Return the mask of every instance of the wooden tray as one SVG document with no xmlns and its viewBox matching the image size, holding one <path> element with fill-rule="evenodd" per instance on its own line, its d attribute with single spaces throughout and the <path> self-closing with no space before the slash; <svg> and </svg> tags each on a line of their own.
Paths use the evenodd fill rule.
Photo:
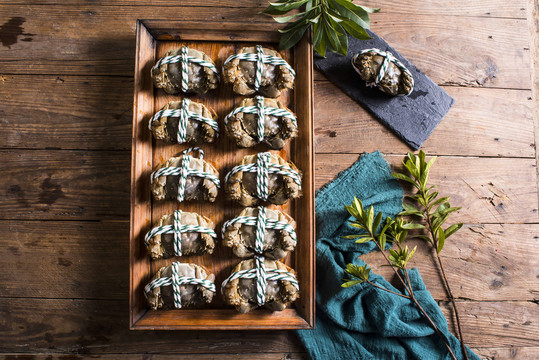
<svg viewBox="0 0 539 360">
<path fill-rule="evenodd" d="M 284 262 L 296 270 L 300 288 L 300 299 L 283 311 L 273 313 L 265 309 L 258 309 L 246 314 L 239 314 L 231 307 L 224 304 L 220 291 L 220 284 L 241 260 L 221 244 L 220 231 L 223 222 L 238 215 L 243 208 L 225 200 L 222 186 L 216 203 L 200 202 L 179 203 L 172 201 L 154 201 L 151 196 L 149 179 L 152 170 L 167 159 L 187 148 L 188 144 L 172 145 L 153 140 L 147 125 L 151 116 L 169 101 L 182 99 L 181 95 L 173 96 L 153 87 L 149 70 L 167 51 L 184 45 L 203 51 L 213 59 L 219 71 L 225 59 L 243 47 L 258 44 L 277 48 L 279 34 L 275 25 L 247 23 L 186 22 L 139 20 L 137 24 L 137 38 L 135 76 L 131 187 L 130 280 L 130 329 L 308 329 L 314 327 L 315 292 L 314 286 L 315 264 L 314 208 L 313 99 L 312 48 L 307 34 L 293 50 L 281 52 L 284 58 L 293 66 L 297 73 L 294 91 L 284 91 L 279 100 L 296 113 L 298 120 L 299 136 L 278 153 L 283 157 L 294 162 L 303 173 L 303 196 L 278 208 L 289 213 L 296 220 L 298 241 L 296 249 Z M 143 242 L 144 235 L 162 215 L 171 213 L 176 209 L 198 212 L 213 219 L 219 237 L 213 254 L 151 261 Z M 216 275 L 217 294 L 207 308 L 199 309 L 149 310 L 143 292 L 144 287 L 159 268 L 177 260 L 203 265 Z M 218 169 L 222 183 L 226 173 L 239 163 L 244 156 L 267 150 L 264 146 L 248 149 L 240 149 L 221 132 L 221 136 L 216 143 L 202 145 L 206 159 Z M 231 85 L 221 83 L 217 89 L 202 96 L 189 94 L 189 98 L 203 103 L 217 111 L 220 126 L 225 115 L 238 105 L 244 97 L 233 93 Z"/>
</svg>

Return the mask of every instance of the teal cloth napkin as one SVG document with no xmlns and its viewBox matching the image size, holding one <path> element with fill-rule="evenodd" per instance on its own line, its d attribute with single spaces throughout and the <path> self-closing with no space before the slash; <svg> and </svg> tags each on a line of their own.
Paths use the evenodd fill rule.
<svg viewBox="0 0 539 360">
<path fill-rule="evenodd" d="M 341 279 L 345 277 L 344 269 L 347 263 L 365 264 L 357 257 L 375 250 L 374 243 L 357 244 L 352 240 L 340 238 L 344 235 L 356 233 L 357 229 L 348 225 L 350 217 L 342 204 L 350 204 L 355 196 L 361 199 L 365 208 L 373 205 L 376 212 L 382 211 L 384 215 L 394 217 L 402 208 L 403 193 L 397 181 L 390 176 L 392 170 L 379 152 L 363 155 L 349 168 L 341 173 L 331 182 L 316 193 L 317 242 L 316 325 L 315 330 L 297 330 L 297 334 L 312 359 L 336 360 L 365 359 L 419 359 L 424 360 L 451 359 L 443 343 L 409 300 L 390 294 L 365 283 L 348 288 L 341 288 Z M 449 332 L 445 317 L 425 286 L 416 268 L 409 271 L 414 292 L 420 303 L 442 332 L 448 337 L 457 359 L 463 359 L 459 341 Z M 381 276 L 372 274 L 372 281 L 394 291 L 398 291 Z M 480 360 L 475 354 L 468 349 L 469 360 Z"/>
</svg>

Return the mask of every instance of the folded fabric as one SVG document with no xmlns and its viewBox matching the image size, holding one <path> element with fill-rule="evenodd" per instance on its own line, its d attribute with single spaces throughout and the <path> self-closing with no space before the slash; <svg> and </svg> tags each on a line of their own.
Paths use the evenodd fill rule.
<svg viewBox="0 0 539 360">
<path fill-rule="evenodd" d="M 387 163 L 379 152 L 364 155 L 348 169 L 339 174 L 337 178 L 316 193 L 317 245 L 317 289 L 316 328 L 312 330 L 300 330 L 296 332 L 312 359 L 336 360 L 363 359 L 450 359 L 447 349 L 415 307 L 409 300 L 389 293 L 367 284 L 362 284 L 347 288 L 341 288 L 341 279 L 346 277 L 344 269 L 347 263 L 365 264 L 357 257 L 375 250 L 374 243 L 357 244 L 352 240 L 342 238 L 343 235 L 357 233 L 357 229 L 349 226 L 350 217 L 342 204 L 350 204 L 355 196 L 361 199 L 365 207 L 373 206 L 376 212 L 382 211 L 384 215 L 394 217 L 402 208 L 403 193 L 397 181 L 390 176 L 391 172 Z M 416 268 L 409 271 L 415 295 L 425 310 L 449 340 L 457 359 L 463 358 L 459 342 L 449 331 L 446 319 L 426 288 Z M 393 291 L 398 291 L 379 275 L 372 274 L 370 280 Z M 469 360 L 480 360 L 477 356 L 468 350 Z"/>
</svg>

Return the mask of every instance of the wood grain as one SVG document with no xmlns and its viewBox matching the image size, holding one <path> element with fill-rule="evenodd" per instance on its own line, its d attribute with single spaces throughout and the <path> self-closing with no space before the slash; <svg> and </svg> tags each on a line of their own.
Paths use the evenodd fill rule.
<svg viewBox="0 0 539 360">
<path fill-rule="evenodd" d="M 176 354 L 172 355 L 168 354 L 113 354 L 93 355 L 62 353 L 49 353 L 43 354 L 24 354 L 18 353 L 4 354 L 0 354 L 0 359 L 7 360 L 81 360 L 92 359 L 115 360 L 192 360 L 195 355 L 197 360 L 250 360 L 254 359 L 261 360 L 305 360 L 309 357 L 304 353 L 264 353 L 232 354 L 213 353 L 205 354 Z"/>
<path fill-rule="evenodd" d="M 356 2 L 358 4 L 375 8 L 380 8 L 383 13 L 398 13 L 407 15 L 417 13 L 426 14 L 436 16 L 440 15 L 440 9 L 444 8 L 444 15 L 514 18 L 526 19 L 526 0 L 520 0 L 509 3 L 504 1 L 496 0 L 477 0 L 472 2 L 464 0 L 456 0 L 451 2 L 451 6 L 448 6 L 446 1 L 439 0 L 417 3 L 401 0 L 394 1 L 390 0 L 365 0 Z M 229 7 L 255 7 L 263 10 L 268 3 L 264 1 L 240 0 L 209 0 L 202 2 L 195 0 L 185 0 L 174 5 L 189 6 L 203 6 L 224 8 Z M 0 0 L 0 4 L 9 5 L 61 5 L 84 6 L 88 4 L 86 0 L 40 0 L 20 1 Z M 102 6 L 140 6 L 140 2 L 133 0 L 93 0 L 91 4 Z M 144 4 L 155 6 L 171 6 L 170 0 L 154 0 L 149 4 Z M 375 19 L 377 15 L 374 15 L 370 18 Z"/>
<path fill-rule="evenodd" d="M 74 149 L 125 150 L 130 149 L 131 131 L 133 79 L 124 77 L 82 76 L 53 76 L 4 75 L 0 83 L 0 98 L 4 100 L 0 105 L 0 119 L 3 129 L 0 139 L 0 148 Z"/>
<path fill-rule="evenodd" d="M 430 1 L 418 4 L 413 2 L 401 0 L 394 1 L 388 0 L 364 0 L 362 1 L 354 1 L 360 5 L 369 6 L 375 8 L 380 8 L 383 13 L 403 13 L 408 15 L 415 13 L 427 14 L 435 16 L 440 15 L 440 9 L 444 7 L 444 14 L 458 16 L 470 16 L 493 17 L 515 18 L 526 19 L 526 0 L 520 0 L 509 3 L 498 0 L 478 0 L 473 2 L 462 0 L 451 1 L 451 6 L 448 7 L 446 1 L 438 0 Z M 176 5 L 187 6 L 203 6 L 224 8 L 227 7 L 255 7 L 261 10 L 267 6 L 267 2 L 263 1 L 239 0 L 210 0 L 202 2 L 195 0 L 185 0 Z M 9 5 L 61 5 L 86 6 L 87 2 L 83 0 L 41 0 L 19 1 L 0 0 L 0 4 Z M 102 6 L 140 6 L 140 2 L 133 0 L 94 0 L 91 4 Z M 149 4 L 144 5 L 163 6 L 171 6 L 170 0 L 154 0 Z M 377 17 L 374 14 L 372 18 Z"/>
<path fill-rule="evenodd" d="M 82 220 L 129 219 L 129 153 L 100 151 L 95 152 L 42 150 L 31 151 L 21 150 L 1 150 L 0 155 L 0 172 L 2 176 L 0 180 L 0 219 L 27 219 Z"/>
<path fill-rule="evenodd" d="M 439 157 L 431 170 L 430 183 L 437 185 L 440 193 L 451 197 L 451 205 L 463 207 L 453 215 L 453 221 L 477 224 L 486 223 L 537 223 L 538 217 L 537 213 L 538 203 L 536 192 L 536 164 L 534 159 L 500 158 L 444 157 Z M 358 154 L 317 154 L 316 161 L 316 187 L 318 188 L 335 177 L 339 172 L 347 168 L 358 159 Z M 386 157 L 389 163 L 399 169 L 403 156 L 390 155 Z"/>
<path fill-rule="evenodd" d="M 4 340 L 0 345 L 0 352 L 42 351 L 49 352 L 51 344 L 56 352 L 66 352 L 90 354 L 109 354 L 114 353 L 134 354 L 147 352 L 168 354 L 211 353 L 218 349 L 218 353 L 252 353 L 252 348 L 267 353 L 280 353 L 297 352 L 302 348 L 292 331 L 244 331 L 240 332 L 214 331 L 165 332 L 161 331 L 128 331 L 127 301 L 40 299 L 0 299 L 0 310 L 5 328 L 3 335 Z M 533 347 L 539 346 L 539 341 L 536 337 L 537 319 L 539 319 L 539 306 L 530 302 L 481 302 L 469 301 L 457 303 L 462 316 L 463 330 L 471 347 L 491 347 L 502 348 L 514 346 Z M 442 303 L 442 307 L 447 317 L 449 309 L 446 303 Z"/>
<path fill-rule="evenodd" d="M 0 297 L 17 297 L 83 299 L 124 299 L 128 288 L 127 251 L 128 221 L 83 222 L 79 221 L 66 222 L 56 221 L 0 221 L 0 238 L 5 239 L 0 245 L 0 268 L 23 268 L 27 270 L 14 276 L 11 272 L 0 273 Z M 505 224 L 477 225 L 466 226 L 447 241 L 442 256 L 455 296 L 460 299 L 469 299 L 478 301 L 515 300 L 536 300 L 539 296 L 539 284 L 537 280 L 539 265 L 539 244 L 536 237 L 539 232 L 539 225 Z M 424 281 L 436 300 L 447 299 L 434 263 L 433 258 L 427 247 L 417 242 L 418 249 L 410 265 L 418 268 Z M 374 253 L 362 257 L 379 275 L 390 276 L 392 271 L 384 266 L 380 254 Z M 41 259 L 38 267 L 33 265 L 36 258 Z M 506 239 L 518 239 L 518 242 L 511 242 Z M 53 233 L 49 232 L 50 228 L 58 229 Z"/>
<path fill-rule="evenodd" d="M 135 49 L 135 20 L 156 17 L 173 20 L 242 21 L 246 23 L 262 22 L 274 27 L 271 18 L 258 15 L 258 8 L 223 8 L 216 12 L 210 7 L 165 7 L 135 6 L 131 7 L 113 6 L 102 7 L 89 5 L 82 8 L 60 5 L 47 8 L 47 13 L 40 11 L 40 6 L 14 6 L 7 5 L 0 7 L 0 19 L 20 17 L 28 20 L 24 24 L 24 32 L 31 34 L 32 41 L 19 41 L 9 47 L 0 47 L 0 67 L 5 74 L 60 74 L 123 75 L 132 76 L 134 63 L 133 56 Z M 437 83 L 454 85 L 530 89 L 529 50 L 526 20 L 480 17 L 471 21 L 466 17 L 409 14 L 404 18 L 401 13 L 377 13 L 371 28 L 381 36 Z"/>
<path fill-rule="evenodd" d="M 468 299 L 481 301 L 522 300 L 537 300 L 539 296 L 539 243 L 538 239 L 539 225 L 503 224 L 492 224 L 490 225 L 466 225 L 458 232 L 447 240 L 441 255 L 445 270 L 455 298 L 464 300 Z M 438 300 L 447 300 L 447 296 L 439 274 L 436 260 L 431 247 L 422 241 L 410 241 L 410 249 L 417 244 L 418 248 L 410 263 L 410 267 L 416 267 L 419 271 L 433 297 Z M 379 253 L 375 252 L 360 257 L 370 265 L 375 273 L 380 274 L 389 279 L 393 278 L 393 271 L 383 265 L 387 264 Z M 507 241 L 507 239 L 518 239 L 518 241 Z"/>
<path fill-rule="evenodd" d="M 0 265 L 1 269 L 26 269 L 18 272 L 4 271 L 0 272 L 0 297 L 70 298 L 115 299 L 125 299 L 129 287 L 128 278 L 128 221 L 87 222 L 35 221 L 0 221 L 0 230 Z"/>
<path fill-rule="evenodd" d="M 534 157 L 535 152 L 531 92 L 526 90 L 479 89 L 473 88 L 443 87 L 456 100 L 455 104 L 441 123 L 433 132 L 422 148 L 427 154 L 490 156 Z M 315 148 L 318 153 L 356 153 L 364 151 L 370 152 L 378 150 L 387 154 L 403 154 L 410 150 L 407 146 L 376 120 L 362 107 L 339 90 L 333 83 L 318 80 L 315 84 L 315 95 L 317 100 L 315 104 Z M 379 141 L 383 136 L 384 142 Z"/>
<path fill-rule="evenodd" d="M 6 75 L 0 85 L 0 97 L 11 100 L 0 103 L 0 121 L 5 124 L 5 136 L 0 137 L 0 148 L 21 148 L 100 149 L 127 150 L 130 146 L 131 91 L 134 82 L 129 78 L 96 76 L 52 76 Z M 456 104 L 424 145 L 423 148 L 428 154 L 519 157 L 535 157 L 531 91 L 444 87 L 456 100 Z M 391 154 L 402 154 L 409 150 L 406 145 L 388 131 L 365 110 L 327 81 L 316 81 L 315 86 L 315 151 L 323 153 L 353 153 L 378 150 Z M 52 145 L 50 139 L 45 133 L 53 135 L 55 140 Z M 384 136 L 384 143 L 378 140 Z M 17 97 L 12 97 L 17 90 Z"/>
</svg>

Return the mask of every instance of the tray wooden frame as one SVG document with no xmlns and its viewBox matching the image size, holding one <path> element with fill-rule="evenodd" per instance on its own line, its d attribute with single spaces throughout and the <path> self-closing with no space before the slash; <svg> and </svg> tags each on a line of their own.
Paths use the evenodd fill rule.
<svg viewBox="0 0 539 360">
<path fill-rule="evenodd" d="M 293 257 L 292 265 L 297 272 L 300 285 L 300 299 L 295 302 L 294 306 L 283 311 L 272 313 L 266 310 L 256 310 L 246 314 L 239 314 L 232 308 L 189 309 L 154 311 L 148 310 L 142 289 L 153 274 L 150 259 L 144 247 L 143 236 L 152 226 L 152 203 L 149 178 L 154 166 L 152 138 L 146 124 L 155 110 L 153 85 L 150 76 L 150 69 L 156 61 L 158 43 L 164 41 L 212 41 L 240 43 L 277 43 L 279 35 L 276 25 L 265 23 L 165 21 L 157 20 L 138 20 L 136 28 L 137 35 L 135 71 L 131 179 L 130 256 L 130 287 L 129 306 L 130 328 L 144 330 L 257 330 L 284 329 L 309 329 L 314 327 L 315 307 L 314 155 L 313 144 L 313 56 L 309 32 L 293 49 L 294 67 L 297 73 L 293 97 L 294 111 L 298 117 L 299 137 L 293 141 L 288 156 L 303 172 L 303 197 L 292 201 L 289 210 L 297 221 L 298 242 L 296 253 L 302 255 Z"/>
</svg>

